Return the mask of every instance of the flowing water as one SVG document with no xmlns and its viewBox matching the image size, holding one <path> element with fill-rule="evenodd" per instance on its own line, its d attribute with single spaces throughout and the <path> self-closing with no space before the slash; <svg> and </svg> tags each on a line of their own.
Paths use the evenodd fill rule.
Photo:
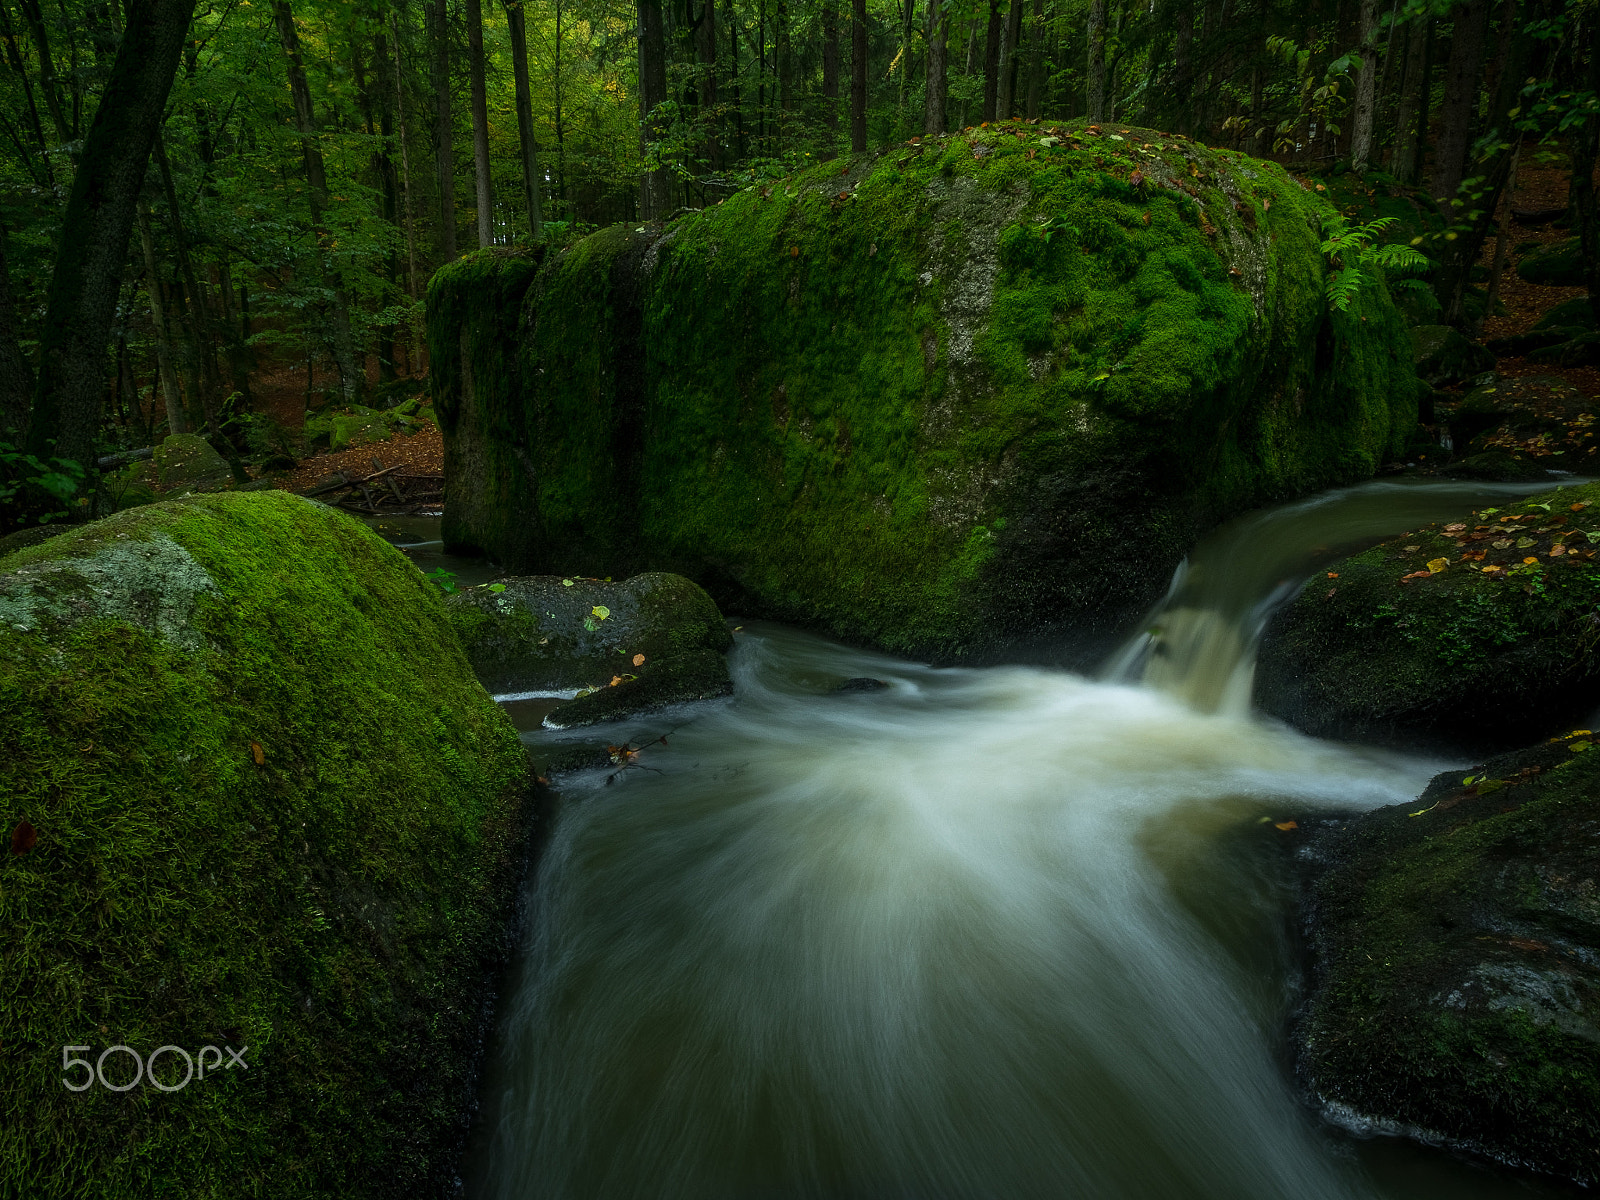
<svg viewBox="0 0 1600 1200">
<path fill-rule="evenodd" d="M 1412 799 L 1441 763 L 1306 738 L 1248 712 L 1249 649 L 1270 602 L 1343 547 L 1516 494 L 1517 488 L 1371 485 L 1241 519 L 1196 551 L 1162 606 L 1099 679 L 1037 668 L 936 669 L 855 649 L 779 626 L 747 626 L 732 657 L 737 691 L 730 702 L 600 732 L 635 742 L 674 729 L 626 770 L 571 778 L 530 892 L 527 943 L 505 997 L 468 1170 L 468 1194 L 488 1198 L 1026 1198 L 1478 1197 L 1553 1194 L 1506 1174 L 1398 1143 L 1357 1139 L 1321 1124 L 1297 1097 L 1283 1037 L 1295 1000 L 1289 819 Z M 831 692 L 856 675 L 888 682 L 881 692 Z"/>
</svg>

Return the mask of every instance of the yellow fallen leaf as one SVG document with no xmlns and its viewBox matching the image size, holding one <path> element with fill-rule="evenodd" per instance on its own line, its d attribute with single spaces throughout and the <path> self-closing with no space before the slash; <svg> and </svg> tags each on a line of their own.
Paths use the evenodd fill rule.
<svg viewBox="0 0 1600 1200">
<path fill-rule="evenodd" d="M 1428 571 L 1433 574 L 1441 573 L 1447 569 L 1449 564 L 1446 559 L 1441 557 L 1428 561 L 1427 566 Z"/>
<path fill-rule="evenodd" d="M 252 757 L 255 764 L 259 766 L 264 764 L 264 751 L 262 746 L 257 742 L 253 740 L 249 743 Z"/>
<path fill-rule="evenodd" d="M 645 655 L 641 653 L 633 655 L 632 664 L 637 667 L 642 665 L 645 661 Z"/>
<path fill-rule="evenodd" d="M 1281 831 L 1289 831 L 1299 828 L 1296 821 L 1291 820 L 1285 822 L 1275 823 L 1274 827 Z"/>
</svg>

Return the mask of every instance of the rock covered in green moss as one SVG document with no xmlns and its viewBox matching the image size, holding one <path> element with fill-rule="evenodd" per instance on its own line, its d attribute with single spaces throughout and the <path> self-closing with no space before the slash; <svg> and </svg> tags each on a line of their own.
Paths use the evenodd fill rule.
<svg viewBox="0 0 1600 1200">
<path fill-rule="evenodd" d="M 606 229 L 543 261 L 490 250 L 436 274 L 428 299 L 433 379 L 451 480 L 445 541 L 485 549 L 513 569 L 607 574 L 662 568 L 694 577 L 724 606 L 823 626 L 847 638 L 942 657 L 1002 652 L 1009 643 L 1078 638 L 1061 655 L 1082 658 L 1145 607 L 1199 531 L 1239 509 L 1367 474 L 1402 448 L 1416 421 L 1410 341 L 1381 281 L 1362 286 L 1350 311 L 1329 311 L 1320 241 L 1326 203 L 1276 165 L 1153 132 L 1010 123 L 828 163 L 737 195 L 665 227 Z"/>
<path fill-rule="evenodd" d="M 1600 604 L 1600 483 L 1562 488 L 1403 534 L 1319 572 L 1268 625 L 1257 664 L 1254 699 L 1261 708 L 1315 734 L 1342 737 L 1485 739 L 1496 745 L 1516 745 L 1592 709 L 1594 681 L 1600 673 Z"/>
<path fill-rule="evenodd" d="M 155 447 L 151 459 L 134 465 L 126 475 L 130 483 L 156 486 L 165 492 L 214 491 L 226 488 L 233 478 L 227 462 L 203 437 L 195 434 L 177 434 L 169 437 Z"/>
<path fill-rule="evenodd" d="M 1594 1186 L 1600 1178 L 1600 751 L 1584 734 L 1438 775 L 1418 801 L 1347 819 L 1317 835 L 1310 852 L 1320 869 L 1307 908 L 1314 983 L 1297 1033 L 1300 1066 L 1315 1097 L 1337 1121 L 1361 1128 L 1416 1136 Z"/>
<path fill-rule="evenodd" d="M 1517 265 L 1517 274 L 1527 282 L 1547 286 L 1580 287 L 1584 285 L 1582 251 L 1579 237 L 1572 237 L 1543 247 L 1523 257 Z"/>
<path fill-rule="evenodd" d="M 580 577 L 540 576 L 508 578 L 458 593 L 447 601 L 448 611 L 469 660 L 487 687 L 497 693 L 578 691 L 580 695 L 554 710 L 546 723 L 564 729 L 614 719 L 648 709 L 727 694 L 733 687 L 724 655 L 733 639 L 711 598 L 690 580 L 666 573 L 645 573 L 619 583 Z"/>
<path fill-rule="evenodd" d="M 129 510 L 0 559 L 0 825 L 8 839 L 26 823 L 33 845 L 0 861 L 0 1072 L 0 1194 L 79 1197 L 424 1196 L 448 1190 L 484 1019 L 484 985 L 499 958 L 521 857 L 526 763 L 514 730 L 471 673 L 434 590 L 401 554 L 348 516 L 281 492 L 201 496 Z M 123 1093 L 85 1080 L 82 1066 L 63 1071 L 64 1045 L 120 1086 L 135 1078 L 132 1059 L 165 1048 L 148 1077 Z M 178 1087 L 206 1045 L 209 1073 Z M 216 1069 L 226 1047 L 243 1054 L 248 1068 Z"/>
<path fill-rule="evenodd" d="M 1452 384 L 1493 369 L 1496 361 L 1493 353 L 1483 346 L 1471 341 L 1452 327 L 1445 325 L 1421 325 L 1411 330 L 1417 377 L 1434 386 Z"/>
</svg>

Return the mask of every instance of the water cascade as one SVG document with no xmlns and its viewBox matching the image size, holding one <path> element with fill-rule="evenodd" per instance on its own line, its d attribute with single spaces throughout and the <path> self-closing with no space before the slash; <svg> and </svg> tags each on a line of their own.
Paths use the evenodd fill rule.
<svg viewBox="0 0 1600 1200">
<path fill-rule="evenodd" d="M 748 626 L 733 657 L 737 691 L 731 703 L 622 730 L 634 741 L 676 729 L 607 786 L 603 773 L 572 779 L 530 892 L 527 946 L 505 998 L 468 1170 L 468 1194 L 496 1200 L 622 1198 L 1198 1198 L 1510 1195 L 1522 1183 L 1392 1143 L 1356 1142 L 1320 1123 L 1298 1099 L 1283 1045 L 1295 980 L 1288 823 L 1297 815 L 1410 800 L 1440 763 L 1309 739 L 1248 714 L 1249 652 L 1270 604 L 1341 548 L 1511 494 L 1505 488 L 1372 485 L 1241 519 L 1197 550 L 1148 624 L 1100 679 L 1035 668 L 935 669 L 845 647 L 779 626 Z M 888 681 L 887 691 L 834 694 L 830 688 L 854 675 Z"/>
</svg>

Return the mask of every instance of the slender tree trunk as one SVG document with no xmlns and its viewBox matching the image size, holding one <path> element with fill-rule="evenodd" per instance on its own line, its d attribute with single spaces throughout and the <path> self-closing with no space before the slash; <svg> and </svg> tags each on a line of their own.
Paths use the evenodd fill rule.
<svg viewBox="0 0 1600 1200">
<path fill-rule="evenodd" d="M 902 128 L 909 129 L 910 125 L 909 99 L 910 93 L 910 82 L 913 58 L 912 44 L 915 0 L 902 0 L 901 15 L 902 19 L 901 40 L 899 57 L 900 67 L 900 84 L 899 101 L 900 117 Z"/>
<path fill-rule="evenodd" d="M 821 15 L 823 37 L 822 56 L 822 91 L 824 111 L 824 125 L 828 132 L 830 144 L 837 134 L 838 126 L 839 73 L 841 53 L 837 0 L 823 0 Z"/>
<path fill-rule="evenodd" d="M 435 95 L 435 137 L 436 169 L 440 211 L 440 258 L 446 264 L 458 256 L 456 214 L 454 160 L 454 126 L 450 87 L 450 48 L 447 0 L 432 0 L 429 11 L 433 42 L 432 83 Z"/>
<path fill-rule="evenodd" d="M 407 253 L 407 297 L 414 302 L 418 299 L 418 264 L 409 147 L 409 128 L 406 116 L 399 32 L 397 14 L 390 12 L 390 37 L 393 54 L 391 66 L 393 87 L 392 98 L 397 121 L 401 163 L 401 205 Z M 410 324 L 412 338 L 409 355 L 409 370 L 414 374 L 421 356 L 421 328 L 414 319 Z"/>
<path fill-rule="evenodd" d="M 650 143 L 658 141 L 663 133 L 655 110 L 667 97 L 664 26 L 661 0 L 639 0 L 638 7 L 640 25 L 638 38 L 639 52 L 640 128 L 641 149 L 648 158 Z M 666 167 L 659 167 L 642 173 L 640 193 L 640 219 L 646 221 L 664 220 L 669 208 L 669 184 Z"/>
<path fill-rule="evenodd" d="M 1193 59 L 1194 25 L 1194 13 L 1192 0 L 1175 0 L 1172 10 L 1175 23 L 1174 40 L 1174 67 L 1172 103 L 1174 111 L 1173 128 L 1188 134 L 1194 127 L 1192 111 L 1194 74 Z"/>
<path fill-rule="evenodd" d="M 1008 120 L 1013 116 L 1018 61 L 1018 49 L 1022 23 L 1022 8 L 1026 0 L 1009 0 L 1008 11 L 1001 43 L 996 106 L 996 119 L 1003 121 Z"/>
<path fill-rule="evenodd" d="M 1029 23 L 1028 46 L 1028 69 L 1025 108 L 1025 117 L 1031 121 L 1038 120 L 1041 115 L 1041 104 L 1044 87 L 1045 39 L 1044 12 L 1044 0 L 1032 0 Z"/>
<path fill-rule="evenodd" d="M 1441 127 L 1431 188 L 1432 195 L 1443 202 L 1454 197 L 1464 173 L 1469 147 L 1473 117 L 1478 101 L 1490 6 L 1489 0 L 1469 0 L 1457 10 L 1451 52 L 1447 65 Z"/>
<path fill-rule="evenodd" d="M 705 133 L 704 154 L 706 161 L 714 168 L 720 169 L 723 163 L 719 85 L 717 65 L 717 39 L 716 0 L 701 0 L 701 12 L 694 24 L 694 39 L 698 89 Z M 835 67 L 837 71 L 837 43 L 835 43 Z M 836 115 L 832 118 L 836 125 Z"/>
<path fill-rule="evenodd" d="M 55 127 L 59 143 L 72 142 L 74 124 L 67 119 L 62 103 L 59 81 L 55 71 L 54 56 L 38 0 L 20 0 L 19 7 L 33 43 L 40 65 L 40 89 Z"/>
<path fill-rule="evenodd" d="M 1351 136 L 1351 170 L 1358 175 L 1364 175 L 1371 167 L 1373 147 L 1378 57 L 1376 44 L 1377 24 L 1377 0 L 1360 0 L 1359 13 L 1360 69 L 1357 75 Z"/>
<path fill-rule="evenodd" d="M 1106 93 L 1105 31 L 1106 15 L 1105 0 L 1090 0 L 1087 28 L 1088 44 L 1088 61 L 1086 74 L 1088 117 L 1091 122 L 1107 121 Z"/>
<path fill-rule="evenodd" d="M 325 166 L 318 144 L 312 101 L 292 12 L 287 0 L 273 0 L 274 19 L 286 57 L 297 132 L 300 139 L 308 186 L 308 199 L 313 228 L 317 240 L 316 269 L 328 279 L 333 297 L 330 341 L 344 399 L 347 404 L 361 403 L 366 379 L 354 347 L 349 302 L 341 281 L 321 261 L 322 248 L 329 239 L 325 219 L 328 201 Z"/>
<path fill-rule="evenodd" d="M 1571 176 L 1569 187 L 1575 227 L 1579 237 L 1584 278 L 1590 305 L 1596 321 L 1600 326 L 1600 207 L 1593 181 L 1594 170 L 1600 154 L 1600 119 L 1592 116 L 1587 122 L 1575 128 L 1569 136 Z M 1588 54 L 1586 90 L 1600 96 L 1600 36 L 1591 18 L 1584 33 Z"/>
<path fill-rule="evenodd" d="M 745 123 L 740 80 L 738 49 L 738 28 L 733 0 L 726 0 L 725 19 L 729 34 L 729 82 L 735 121 L 736 151 L 738 158 L 742 160 L 746 155 Z"/>
<path fill-rule="evenodd" d="M 468 57 L 471 113 L 473 133 L 478 244 L 480 248 L 492 245 L 494 240 L 494 224 L 492 182 L 489 152 L 489 139 L 481 8 L 481 0 L 465 0 L 465 15 L 468 43 Z"/>
<path fill-rule="evenodd" d="M 34 382 L 32 370 L 18 343 L 14 321 L 14 311 L 6 252 L 7 229 L 0 225 L 0 440 L 21 444 L 26 437 Z"/>
<path fill-rule="evenodd" d="M 852 0 L 852 72 L 851 95 L 851 148 L 854 153 L 863 153 L 867 147 L 866 109 L 868 56 L 865 0 Z"/>
<path fill-rule="evenodd" d="M 1003 22 L 999 0 L 989 0 L 984 47 L 984 84 L 982 118 L 984 122 L 996 121 L 999 89 L 1000 56 Z"/>
<path fill-rule="evenodd" d="M 928 0 L 928 45 L 924 118 L 924 136 L 942 135 L 946 128 L 947 40 L 948 18 L 943 9 L 943 0 Z"/>
<path fill-rule="evenodd" d="M 1424 88 L 1428 73 L 1428 49 L 1431 19 L 1415 16 L 1408 27 L 1405 64 L 1396 116 L 1396 139 L 1391 162 L 1391 172 L 1401 183 L 1412 184 L 1418 178 L 1421 154 L 1419 116 L 1425 104 Z"/>
<path fill-rule="evenodd" d="M 205 416 L 208 434 L 220 437 L 220 380 L 214 352 L 218 339 L 211 318 L 208 299 L 194 266 L 189 237 L 183 222 L 176 189 L 162 135 L 158 133 L 153 149 L 153 155 L 166 201 L 181 284 L 187 301 L 190 322 L 186 329 L 190 358 L 198 371 L 199 391 L 198 398 Z"/>
<path fill-rule="evenodd" d="M 168 332 L 165 308 L 161 296 L 160 279 L 149 212 L 142 202 L 138 205 L 137 222 L 146 268 L 147 290 L 155 339 L 158 376 L 168 420 L 169 434 L 175 435 L 189 432 L 173 360 L 172 342 Z"/>
<path fill-rule="evenodd" d="M 89 461 L 102 402 L 111 324 L 144 174 L 187 35 L 196 0 L 145 0 L 130 4 L 126 29 L 80 156 L 61 224 L 60 240 L 40 334 L 39 367 L 29 438 L 31 452 Z"/>
<path fill-rule="evenodd" d="M 41 183 L 54 190 L 54 173 L 49 161 L 48 146 L 39 114 L 31 79 L 22 58 L 8 8 L 4 3 L 0 3 L 0 35 L 4 40 L 7 60 L 22 85 L 29 128 L 33 135 L 40 166 L 39 175 Z"/>
<path fill-rule="evenodd" d="M 505 0 L 512 54 L 515 85 L 515 96 L 525 200 L 532 240 L 536 243 L 542 240 L 542 220 L 538 171 L 526 43 L 525 20 L 522 0 Z"/>
<path fill-rule="evenodd" d="M 776 0 L 774 36 L 778 86 L 778 131 L 780 148 L 787 143 L 793 108 L 793 60 L 788 0 Z"/>
</svg>

